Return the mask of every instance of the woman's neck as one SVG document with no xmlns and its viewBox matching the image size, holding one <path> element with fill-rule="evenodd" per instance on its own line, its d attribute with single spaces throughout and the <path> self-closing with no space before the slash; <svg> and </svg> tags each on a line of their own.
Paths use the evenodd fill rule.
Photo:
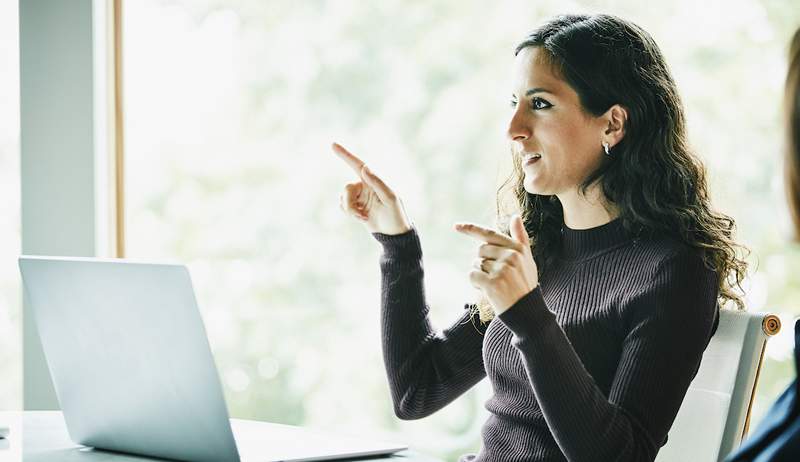
<svg viewBox="0 0 800 462">
<path fill-rule="evenodd" d="M 558 194 L 557 196 L 562 206 L 564 218 L 564 224 L 571 229 L 588 229 L 603 225 L 613 220 L 619 216 L 619 210 L 614 204 L 608 201 L 602 193 L 600 183 L 596 183 L 588 189 L 585 196 L 581 194 L 577 189 L 564 194 Z"/>
</svg>

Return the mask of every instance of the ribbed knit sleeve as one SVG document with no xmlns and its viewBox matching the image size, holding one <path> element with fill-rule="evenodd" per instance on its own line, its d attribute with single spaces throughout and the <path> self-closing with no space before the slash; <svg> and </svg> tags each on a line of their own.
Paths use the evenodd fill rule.
<svg viewBox="0 0 800 462">
<path fill-rule="evenodd" d="M 513 332 L 512 344 L 521 356 L 531 387 L 548 426 L 560 449 L 570 462 L 599 461 L 653 461 L 676 415 L 710 338 L 717 315 L 717 279 L 715 273 L 705 267 L 699 255 L 685 245 L 661 259 L 646 283 L 635 293 L 626 295 L 624 312 L 619 313 L 626 334 L 622 346 L 622 351 L 609 395 L 605 396 L 585 368 L 553 314 L 548 308 L 539 286 L 526 295 L 498 317 Z"/>
<path fill-rule="evenodd" d="M 384 362 L 396 415 L 403 419 L 415 419 L 425 417 L 444 407 L 486 376 L 482 356 L 483 328 L 466 309 L 459 313 L 458 319 L 449 327 L 441 332 L 435 331 L 428 318 L 429 309 L 425 299 L 421 244 L 416 229 L 398 235 L 372 233 L 384 249 L 380 258 L 381 278 L 381 331 Z"/>
</svg>

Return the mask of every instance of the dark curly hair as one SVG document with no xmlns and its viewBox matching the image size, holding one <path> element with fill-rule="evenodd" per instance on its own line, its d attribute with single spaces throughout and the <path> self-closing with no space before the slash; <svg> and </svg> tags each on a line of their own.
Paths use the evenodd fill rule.
<svg viewBox="0 0 800 462">
<path fill-rule="evenodd" d="M 590 186 L 599 181 L 606 199 L 618 208 L 623 226 L 630 232 L 640 235 L 666 234 L 703 251 L 704 264 L 718 274 L 720 304 L 733 301 L 739 310 L 745 308 L 739 292 L 748 265 L 739 254 L 750 251 L 733 241 L 734 219 L 711 209 L 704 166 L 689 147 L 683 106 L 673 79 L 658 46 L 647 32 L 630 22 L 611 15 L 566 15 L 556 17 L 530 33 L 515 49 L 515 55 L 527 47 L 539 47 L 556 74 L 576 91 L 584 111 L 595 116 L 603 115 L 614 103 L 623 106 L 628 112 L 624 136 L 601 166 L 583 181 L 579 190 L 585 195 Z M 524 176 L 518 155 L 512 151 L 514 171 L 497 192 L 497 219 L 499 229 L 508 235 L 509 214 L 504 212 L 504 191 L 509 188 L 533 244 L 533 254 L 541 275 L 551 264 L 560 246 L 563 211 L 558 197 L 527 193 L 523 185 Z M 481 321 L 490 320 L 492 311 L 488 301 L 484 296 L 472 309 L 481 313 Z"/>
</svg>

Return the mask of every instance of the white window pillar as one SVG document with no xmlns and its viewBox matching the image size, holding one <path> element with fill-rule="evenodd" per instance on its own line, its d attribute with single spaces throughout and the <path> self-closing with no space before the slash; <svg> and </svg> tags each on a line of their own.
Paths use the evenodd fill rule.
<svg viewBox="0 0 800 462">
<path fill-rule="evenodd" d="M 38 255 L 81 256 L 108 256 L 109 236 L 107 173 L 108 146 L 106 132 L 107 120 L 105 83 L 106 55 L 101 51 L 107 42 L 102 27 L 106 24 L 104 0 L 20 0 L 20 119 L 22 254 Z M 59 409 L 35 325 L 25 296 L 23 302 L 23 403 L 26 410 Z"/>
</svg>

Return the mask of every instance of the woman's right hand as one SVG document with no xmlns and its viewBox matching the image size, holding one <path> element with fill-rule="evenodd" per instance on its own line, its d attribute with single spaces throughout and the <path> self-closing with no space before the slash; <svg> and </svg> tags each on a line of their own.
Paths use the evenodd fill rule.
<svg viewBox="0 0 800 462">
<path fill-rule="evenodd" d="M 364 162 L 337 143 L 332 144 L 333 151 L 353 169 L 361 181 L 346 183 L 344 190 L 340 195 L 340 208 L 346 213 L 356 218 L 364 223 L 369 231 L 392 235 L 401 234 L 410 230 L 411 226 L 404 209 L 402 201 L 378 176 L 371 172 Z"/>
</svg>

